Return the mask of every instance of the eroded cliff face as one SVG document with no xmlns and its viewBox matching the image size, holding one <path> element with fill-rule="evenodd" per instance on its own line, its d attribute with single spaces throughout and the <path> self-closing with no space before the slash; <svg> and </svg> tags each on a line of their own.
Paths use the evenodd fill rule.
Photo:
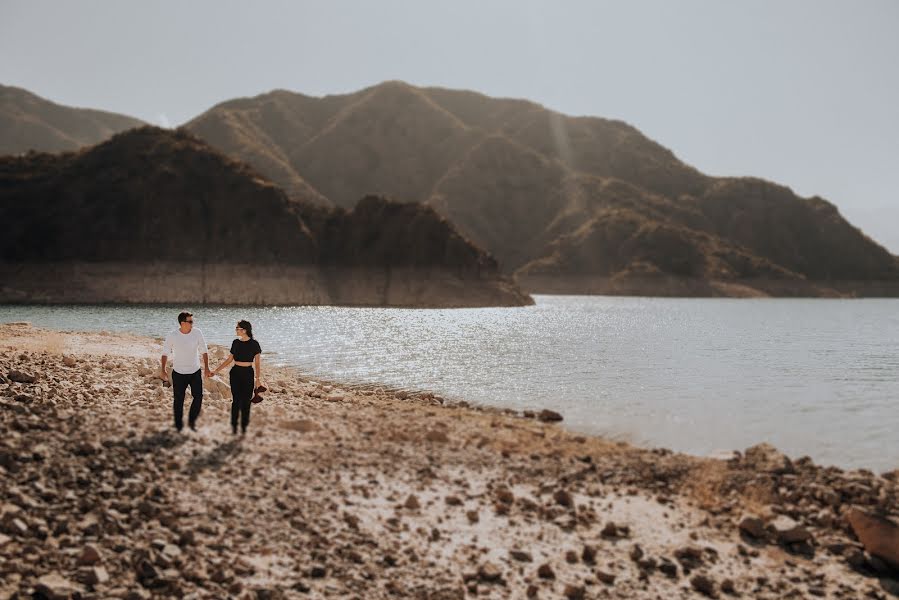
<svg viewBox="0 0 899 600">
<path fill-rule="evenodd" d="M 43 263 L 0 263 L 0 303 L 50 303 L 192 304 L 196 303 L 244 305 L 318 305 L 455 308 L 459 307 L 520 306 L 532 304 L 532 300 L 508 279 L 466 277 L 442 268 L 374 267 L 335 267 L 241 264 L 201 264 L 186 262 L 129 263 L 72 261 Z"/>
<path fill-rule="evenodd" d="M 521 305 L 533 302 L 498 271 L 495 260 L 458 234 L 447 221 L 427 206 L 399 204 L 383 197 L 367 196 L 353 209 L 324 208 L 289 198 L 246 165 L 224 157 L 188 133 L 148 127 L 119 134 L 107 142 L 76 153 L 0 158 L 0 253 L 4 282 L 1 301 L 78 302 L 177 302 L 441 306 Z"/>
</svg>

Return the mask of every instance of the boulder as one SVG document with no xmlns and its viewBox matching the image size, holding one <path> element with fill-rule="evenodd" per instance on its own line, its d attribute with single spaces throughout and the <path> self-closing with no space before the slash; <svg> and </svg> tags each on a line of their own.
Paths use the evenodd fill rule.
<svg viewBox="0 0 899 600">
<path fill-rule="evenodd" d="M 744 454 L 744 462 L 750 466 L 760 471 L 776 474 L 794 473 L 794 468 L 790 459 L 771 445 L 766 443 L 762 443 L 747 449 Z"/>
<path fill-rule="evenodd" d="M 899 525 L 888 519 L 872 515 L 852 507 L 847 513 L 846 517 L 853 531 L 865 548 L 871 555 L 876 556 L 888 563 L 895 569 L 899 569 Z"/>
<path fill-rule="evenodd" d="M 563 420 L 563 416 L 559 413 L 548 409 L 543 409 L 538 413 L 537 418 L 542 422 L 558 422 Z"/>
</svg>

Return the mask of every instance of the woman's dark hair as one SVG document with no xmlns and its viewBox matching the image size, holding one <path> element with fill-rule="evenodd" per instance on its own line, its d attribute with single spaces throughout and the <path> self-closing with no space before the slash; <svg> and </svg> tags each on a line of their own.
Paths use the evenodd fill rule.
<svg viewBox="0 0 899 600">
<path fill-rule="evenodd" d="M 253 339 L 252 326 L 250 322 L 246 320 L 241 320 L 238 322 L 238 326 L 244 329 L 245 332 L 250 339 Z"/>
<path fill-rule="evenodd" d="M 187 320 L 188 318 L 193 316 L 191 312 L 183 311 L 185 312 L 181 312 L 178 316 L 178 322 L 179 324 Z"/>
</svg>

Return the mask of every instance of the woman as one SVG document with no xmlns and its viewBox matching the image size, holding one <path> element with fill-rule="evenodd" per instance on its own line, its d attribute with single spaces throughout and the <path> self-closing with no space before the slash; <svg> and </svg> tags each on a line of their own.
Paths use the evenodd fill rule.
<svg viewBox="0 0 899 600">
<path fill-rule="evenodd" d="M 233 362 L 234 366 L 230 371 L 230 380 L 232 396 L 231 417 L 232 434 L 237 434 L 238 418 L 240 412 L 240 422 L 242 434 L 246 432 L 249 421 L 251 402 L 255 389 L 261 385 L 261 348 L 258 342 L 253 337 L 251 322 L 244 320 L 237 322 L 236 331 L 238 338 L 233 341 L 228 358 L 213 371 L 213 376 Z"/>
</svg>

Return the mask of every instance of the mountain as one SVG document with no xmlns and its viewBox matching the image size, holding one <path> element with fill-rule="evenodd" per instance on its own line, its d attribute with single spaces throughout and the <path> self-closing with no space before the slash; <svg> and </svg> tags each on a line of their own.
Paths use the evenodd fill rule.
<svg viewBox="0 0 899 600">
<path fill-rule="evenodd" d="M 674 294 L 697 295 L 899 295 L 899 260 L 842 218 L 834 205 L 820 198 L 801 198 L 782 186 L 756 178 L 717 178 L 704 175 L 627 123 L 595 117 L 569 117 L 524 100 L 493 98 L 469 91 L 417 87 L 393 80 L 350 94 L 315 98 L 282 90 L 219 104 L 185 125 L 224 153 L 248 162 L 293 197 L 348 208 L 363 194 L 375 192 L 432 206 L 456 225 L 462 234 L 494 255 L 504 270 L 533 292 Z"/>
<path fill-rule="evenodd" d="M 143 121 L 123 115 L 96 110 L 69 107 L 56 104 L 20 88 L 0 85 L 0 155 L 19 154 L 30 151 L 49 152 L 69 151 L 100 142 L 119 132 L 144 125 Z"/>
<path fill-rule="evenodd" d="M 433 306 L 523 305 L 532 301 L 507 278 L 499 274 L 496 261 L 463 237 L 430 207 L 366 195 L 353 209 L 323 206 L 291 198 L 244 163 L 225 157 L 188 132 L 145 127 L 114 135 L 109 141 L 76 152 L 0 157 L 0 271 L 3 277 L 1 301 L 318 304 Z"/>
</svg>

